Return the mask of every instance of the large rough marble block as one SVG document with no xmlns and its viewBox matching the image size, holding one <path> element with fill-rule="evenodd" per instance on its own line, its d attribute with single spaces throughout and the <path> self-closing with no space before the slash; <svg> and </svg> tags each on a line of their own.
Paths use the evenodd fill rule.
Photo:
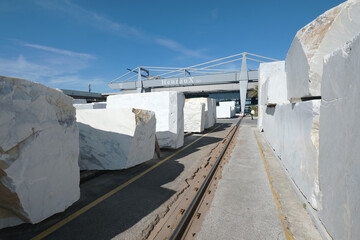
<svg viewBox="0 0 360 240">
<path fill-rule="evenodd" d="M 216 100 L 212 98 L 207 98 L 201 97 L 203 98 L 193 98 L 185 100 L 188 101 L 195 103 L 195 102 L 200 103 L 204 103 L 205 105 L 205 130 L 214 126 L 216 122 Z"/>
<path fill-rule="evenodd" d="M 61 212 L 78 200 L 80 195 L 79 182 L 80 178 L 78 162 L 79 148 L 79 135 L 72 98 L 65 95 L 61 92 L 36 83 L 20 79 L 0 77 L 0 228 L 16 225 L 24 222 L 37 223 L 56 213 Z"/>
<path fill-rule="evenodd" d="M 360 32 L 360 1 L 356 0 L 347 1 L 328 11 L 323 14 L 297 32 L 287 55 L 286 62 L 287 83 L 288 93 L 288 98 L 297 98 L 309 96 L 321 96 L 321 84 L 323 69 L 323 60 L 324 56 L 332 52 L 336 49 L 344 45 L 345 42 L 351 39 Z"/>
<path fill-rule="evenodd" d="M 87 103 L 73 104 L 73 105 L 77 110 L 84 109 L 105 109 L 106 107 L 106 102 L 95 102 L 93 103 Z"/>
<path fill-rule="evenodd" d="M 320 138 L 319 171 L 320 188 L 322 192 L 322 208 L 320 212 L 320 217 L 330 235 L 335 239 L 357 239 L 360 235 L 360 216 L 359 212 L 360 206 L 360 157 L 359 153 L 360 145 L 360 130 L 359 126 L 360 118 L 360 110 L 359 106 L 360 98 L 360 36 L 357 34 L 356 38 L 350 41 L 344 46 L 325 58 L 324 65 L 324 70 L 322 82 L 322 104 L 320 110 L 321 115 L 320 120 Z"/>
<path fill-rule="evenodd" d="M 267 107 L 263 116 L 263 125 L 264 135 L 276 153 L 281 159 L 288 172 L 300 190 L 315 209 L 320 209 L 321 207 L 318 172 L 319 140 L 319 124 L 320 106 L 321 100 L 310 101 L 297 103 L 278 104 L 274 107 Z"/>
<path fill-rule="evenodd" d="M 257 124 L 260 131 L 262 130 L 262 123 L 263 113 L 267 107 L 264 105 L 273 104 L 277 104 L 288 103 L 287 96 L 287 87 L 285 67 L 285 61 L 277 61 L 279 62 L 261 63 L 259 67 L 259 92 L 258 97 L 259 95 L 258 103 L 259 101 L 258 114 L 258 119 Z"/>
<path fill-rule="evenodd" d="M 78 124 L 80 132 L 80 149 L 79 164 L 81 170 L 112 170 L 128 168 L 139 164 L 151 159 L 154 155 L 155 141 L 155 133 L 156 121 L 154 112 L 143 110 L 142 109 L 108 109 L 76 110 Z"/>
<path fill-rule="evenodd" d="M 200 133 L 204 131 L 206 117 L 205 116 L 205 104 L 200 102 L 195 101 L 191 101 L 191 99 L 187 99 L 185 102 L 184 111 L 184 132 L 193 132 Z"/>
<path fill-rule="evenodd" d="M 156 134 L 160 147 L 167 148 L 172 148 L 176 149 L 184 145 L 184 119 L 183 110 L 185 99 L 183 93 L 172 91 L 167 92 L 156 92 L 144 93 L 124 94 L 114 95 L 107 98 L 107 109 L 118 108 L 138 108 L 155 112 L 156 120 Z"/>
</svg>

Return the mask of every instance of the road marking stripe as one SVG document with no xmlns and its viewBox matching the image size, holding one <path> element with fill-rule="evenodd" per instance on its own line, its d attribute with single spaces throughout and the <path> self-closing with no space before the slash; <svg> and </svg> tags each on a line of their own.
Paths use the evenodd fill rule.
<svg viewBox="0 0 360 240">
<path fill-rule="evenodd" d="M 278 195 L 276 191 L 274 190 L 272 182 L 273 182 L 272 178 L 270 174 L 269 169 L 264 157 L 263 152 L 260 146 L 260 144 L 256 135 L 254 131 L 254 134 L 259 150 L 261 156 L 267 175 L 271 190 L 277 207 L 278 212 L 286 239 L 289 240 L 294 240 L 293 236 L 291 232 L 288 228 L 286 223 L 284 222 L 285 218 L 285 216 L 281 213 L 280 209 L 282 208 L 280 203 L 278 199 Z"/>
<path fill-rule="evenodd" d="M 119 186 L 102 196 L 80 209 L 74 213 L 55 224 L 46 230 L 35 236 L 35 237 L 31 238 L 31 240 L 38 240 L 42 239 L 55 231 L 68 223 L 89 210 L 98 204 L 102 202 L 116 193 L 132 183 L 140 178 L 149 172 L 165 162 L 178 154 L 198 141 L 212 132 L 224 124 L 220 124 L 220 125 L 216 127 L 209 132 L 203 135 L 199 138 L 195 140 L 187 145 L 183 147 L 173 154 L 162 160 L 157 163 L 151 167 Z"/>
</svg>

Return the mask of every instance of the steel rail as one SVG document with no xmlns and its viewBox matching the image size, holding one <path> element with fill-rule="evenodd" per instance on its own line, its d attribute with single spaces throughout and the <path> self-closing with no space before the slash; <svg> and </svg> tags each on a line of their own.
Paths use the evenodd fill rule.
<svg viewBox="0 0 360 240">
<path fill-rule="evenodd" d="M 218 167 L 220 162 L 224 155 L 238 128 L 243 118 L 240 118 L 236 125 L 234 126 L 234 130 L 230 138 L 227 142 L 224 148 L 202 184 L 194 198 L 185 212 L 183 216 L 175 229 L 172 234 L 170 238 L 170 240 L 178 240 L 183 239 L 184 235 L 185 233 L 186 235 L 186 231 L 188 228 L 189 224 L 202 200 L 205 193 Z"/>
</svg>

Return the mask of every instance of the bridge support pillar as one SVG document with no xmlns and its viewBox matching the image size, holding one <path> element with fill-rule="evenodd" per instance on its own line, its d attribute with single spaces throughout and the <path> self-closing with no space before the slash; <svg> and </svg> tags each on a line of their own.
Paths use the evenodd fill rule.
<svg viewBox="0 0 360 240">
<path fill-rule="evenodd" d="M 247 68 L 246 53 L 243 53 L 242 58 L 242 62 L 240 76 L 239 80 L 240 94 L 240 101 L 241 113 L 244 114 L 245 110 L 245 106 L 247 93 L 248 85 L 248 80 L 249 80 Z"/>
<path fill-rule="evenodd" d="M 142 93 L 143 91 L 143 86 L 142 81 L 141 77 L 142 79 L 141 73 L 141 69 L 139 66 L 138 71 L 138 80 L 136 85 L 137 89 L 137 90 L 138 93 Z"/>
</svg>

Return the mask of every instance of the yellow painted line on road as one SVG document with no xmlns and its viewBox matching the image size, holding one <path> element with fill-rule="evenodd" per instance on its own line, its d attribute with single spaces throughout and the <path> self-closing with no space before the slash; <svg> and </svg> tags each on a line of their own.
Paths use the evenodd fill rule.
<svg viewBox="0 0 360 240">
<path fill-rule="evenodd" d="M 284 232 L 285 236 L 287 240 L 294 240 L 293 236 L 291 232 L 288 228 L 286 223 L 285 222 L 285 217 L 281 212 L 281 205 L 278 199 L 279 197 L 279 196 L 275 190 L 274 190 L 272 182 L 273 182 L 272 178 L 270 174 L 269 169 L 264 157 L 263 152 L 260 146 L 260 144 L 256 135 L 254 131 L 254 134 L 259 150 L 261 156 L 267 175 L 270 185 L 271 190 L 276 204 L 279 216 Z"/>
<path fill-rule="evenodd" d="M 183 147 L 173 154 L 162 160 L 157 163 L 151 167 L 132 178 L 123 184 L 119 186 L 102 196 L 80 209 L 71 215 L 65 218 L 51 227 L 32 238 L 30 239 L 33 240 L 38 240 L 42 239 L 55 231 L 68 223 L 81 215 L 97 205 L 113 195 L 132 183 L 140 178 L 152 170 L 159 166 L 165 162 L 178 154 L 192 145 L 212 132 L 224 124 L 221 124 L 213 129 L 209 132 L 203 135 L 189 144 Z"/>
</svg>

